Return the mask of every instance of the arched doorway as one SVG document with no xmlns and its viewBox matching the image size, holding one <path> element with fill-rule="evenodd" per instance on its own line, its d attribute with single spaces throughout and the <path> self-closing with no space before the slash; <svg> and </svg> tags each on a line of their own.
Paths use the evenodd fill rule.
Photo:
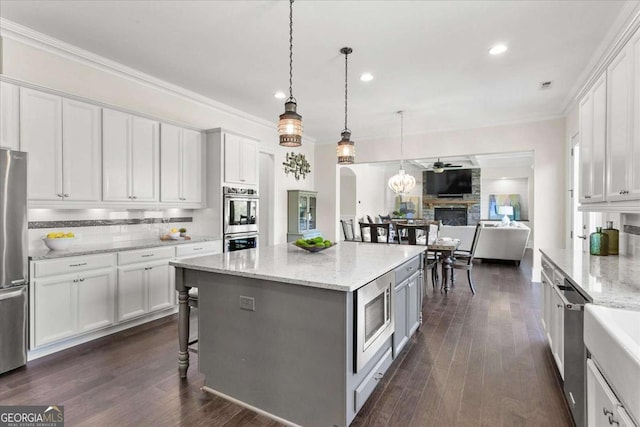
<svg viewBox="0 0 640 427">
<path fill-rule="evenodd" d="M 357 196 L 357 192 L 356 175 L 354 171 L 348 167 L 340 167 L 340 220 L 353 220 L 354 224 L 357 224 L 356 218 Z"/>
</svg>

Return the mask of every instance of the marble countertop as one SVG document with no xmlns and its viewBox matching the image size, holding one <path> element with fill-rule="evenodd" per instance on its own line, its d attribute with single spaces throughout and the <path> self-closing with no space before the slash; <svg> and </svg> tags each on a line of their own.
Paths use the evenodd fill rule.
<svg viewBox="0 0 640 427">
<path fill-rule="evenodd" d="M 593 256 L 579 252 L 575 252 L 569 249 L 541 249 L 542 253 L 576 285 L 595 304 L 615 308 L 620 308 L 640 311 L 640 259 L 636 257 L 614 256 Z"/>
<path fill-rule="evenodd" d="M 86 255 L 150 248 L 156 247 L 171 246 L 209 241 L 221 240 L 220 238 L 201 236 L 193 237 L 192 235 L 191 240 L 171 240 L 163 241 L 158 238 L 154 239 L 124 241 L 106 242 L 94 244 L 84 244 L 80 242 L 73 244 L 68 250 L 50 250 L 42 243 L 42 249 L 33 250 L 29 252 L 29 256 L 32 261 L 51 259 L 66 257 Z"/>
<path fill-rule="evenodd" d="M 173 261 L 169 264 L 179 267 L 201 271 L 233 275 L 347 292 L 351 292 L 393 269 L 426 250 L 425 246 L 378 244 L 355 242 L 340 242 L 336 245 L 321 252 L 312 253 L 297 247 L 290 243 L 286 243 L 254 249 L 230 252 L 178 261 Z"/>
</svg>

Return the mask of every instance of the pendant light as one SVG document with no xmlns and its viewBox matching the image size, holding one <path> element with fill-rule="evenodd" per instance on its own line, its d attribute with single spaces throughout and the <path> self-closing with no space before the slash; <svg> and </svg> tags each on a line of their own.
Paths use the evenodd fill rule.
<svg viewBox="0 0 640 427">
<path fill-rule="evenodd" d="M 350 140 L 351 132 L 347 125 L 348 113 L 348 82 L 347 78 L 348 66 L 348 55 L 352 53 L 352 48 L 348 47 L 343 47 L 339 52 L 345 55 L 345 109 L 344 128 L 341 134 L 342 139 L 338 143 L 337 152 L 338 164 L 342 165 L 353 164 L 355 157 L 355 151 L 354 142 Z"/>
<path fill-rule="evenodd" d="M 401 127 L 400 150 L 401 152 L 400 169 L 398 173 L 389 179 L 388 184 L 389 188 L 397 194 L 402 195 L 406 195 L 415 187 L 416 181 L 414 177 L 406 173 L 403 167 L 403 111 L 396 112 L 400 115 L 401 123 Z"/>
<path fill-rule="evenodd" d="M 296 112 L 297 104 L 292 92 L 293 36 L 293 19 L 292 10 L 293 0 L 290 0 L 289 10 L 290 8 L 289 21 L 290 19 L 289 37 L 289 97 L 285 103 L 285 112 L 279 116 L 278 130 L 279 136 L 279 145 L 287 147 L 297 147 L 301 146 L 303 129 L 302 122 L 302 117 Z"/>
</svg>

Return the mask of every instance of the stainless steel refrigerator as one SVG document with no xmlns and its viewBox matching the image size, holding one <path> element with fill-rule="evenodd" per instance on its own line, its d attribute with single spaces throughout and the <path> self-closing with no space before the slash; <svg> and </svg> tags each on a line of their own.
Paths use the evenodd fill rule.
<svg viewBox="0 0 640 427">
<path fill-rule="evenodd" d="M 28 245 L 27 230 L 27 153 L 0 148 L 0 374 L 26 364 L 28 336 L 28 268 L 27 249 Z"/>
</svg>

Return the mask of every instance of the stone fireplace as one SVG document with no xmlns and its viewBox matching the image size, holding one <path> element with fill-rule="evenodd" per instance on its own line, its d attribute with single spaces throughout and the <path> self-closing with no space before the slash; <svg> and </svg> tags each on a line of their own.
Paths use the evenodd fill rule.
<svg viewBox="0 0 640 427">
<path fill-rule="evenodd" d="M 443 225 L 459 226 L 463 226 L 468 224 L 467 215 L 467 207 L 435 207 L 434 210 L 434 218 L 436 221 L 441 220 Z"/>
</svg>

